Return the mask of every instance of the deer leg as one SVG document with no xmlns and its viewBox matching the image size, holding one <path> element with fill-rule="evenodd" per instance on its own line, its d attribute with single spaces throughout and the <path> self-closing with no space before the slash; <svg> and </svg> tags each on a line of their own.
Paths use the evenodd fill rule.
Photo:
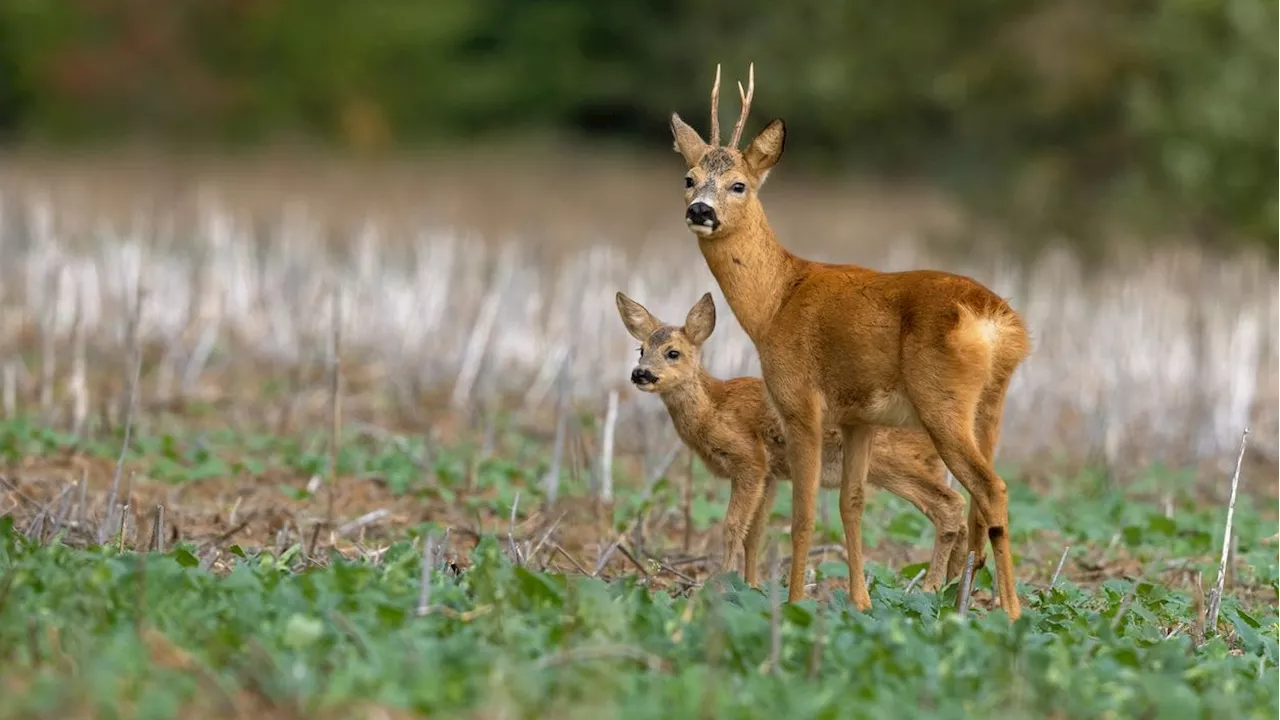
<svg viewBox="0 0 1280 720">
<path fill-rule="evenodd" d="M 805 597 L 805 574 L 815 520 L 817 492 L 819 487 L 822 457 L 822 427 L 821 412 L 815 396 L 808 395 L 798 402 L 784 404 L 780 402 L 776 404 L 783 421 L 784 432 L 786 436 L 788 462 L 792 476 L 792 558 L 789 579 L 788 602 L 797 602 Z"/>
<path fill-rule="evenodd" d="M 950 559 L 959 554 L 963 561 L 964 538 L 967 532 L 964 519 L 965 499 L 961 494 L 947 487 L 945 479 L 920 468 L 911 467 L 902 459 L 878 452 L 876 458 L 878 472 L 872 477 L 873 483 L 910 502 L 926 516 L 935 527 L 935 542 L 929 566 L 921 585 L 924 591 L 937 591 L 950 576 Z"/>
<path fill-rule="evenodd" d="M 861 523 L 865 502 L 865 487 L 870 458 L 873 427 L 861 424 L 842 427 L 843 450 L 842 455 L 842 480 L 839 501 L 840 510 L 845 536 L 845 543 L 849 572 L 849 593 L 852 604 L 859 610 L 870 610 L 871 604 L 864 575 L 864 566 L 862 552 Z"/>
<path fill-rule="evenodd" d="M 970 499 L 968 518 L 961 526 L 961 537 L 952 545 L 947 563 L 946 582 L 963 575 L 967 560 L 967 553 L 973 548 L 970 540 L 973 536 L 970 532 L 976 511 Z M 985 553 L 985 539 L 978 545 Z M 985 525 L 981 537 L 985 538 Z M 975 552 L 975 569 L 978 556 Z M 982 559 L 985 563 L 985 554 Z"/>
<path fill-rule="evenodd" d="M 731 485 L 731 492 L 723 529 L 723 545 L 719 567 L 719 573 L 727 572 L 730 568 L 739 548 L 743 546 L 743 541 L 747 534 L 751 523 L 765 491 L 764 473 L 755 467 L 733 478 Z"/>
<path fill-rule="evenodd" d="M 1020 615 L 1020 604 L 1015 592 L 1011 551 L 1007 533 L 1008 521 L 1007 488 L 1003 480 L 997 475 L 989 462 L 983 457 L 971 432 L 963 432 L 957 427 L 943 423 L 933 425 L 922 417 L 944 461 L 956 477 L 969 492 L 971 505 L 970 519 L 978 512 L 988 523 L 987 535 L 991 542 L 998 572 L 1000 601 L 1010 618 L 1016 620 Z"/>
<path fill-rule="evenodd" d="M 762 498 L 755 511 L 748 529 L 744 548 L 745 580 L 747 584 L 754 587 L 758 585 L 758 562 L 760 545 L 766 533 L 769 518 L 771 514 L 779 482 L 771 477 L 766 482 Z"/>
<path fill-rule="evenodd" d="M 994 467 L 994 452 L 999 440 L 1003 409 L 1003 404 L 1009 381 L 1007 377 L 997 381 L 984 390 L 979 400 L 974 419 L 974 433 L 980 453 Z M 989 523 L 977 510 L 977 504 L 971 504 L 968 517 L 968 549 L 975 553 L 975 571 L 984 566 L 986 557 L 986 542 L 989 532 Z M 956 574 L 962 572 L 966 558 L 960 557 L 956 569 Z"/>
</svg>

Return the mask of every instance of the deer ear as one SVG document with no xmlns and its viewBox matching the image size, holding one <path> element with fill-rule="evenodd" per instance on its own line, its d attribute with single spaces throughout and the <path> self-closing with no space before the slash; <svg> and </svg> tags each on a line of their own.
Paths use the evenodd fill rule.
<svg viewBox="0 0 1280 720">
<path fill-rule="evenodd" d="M 630 335 L 641 342 L 646 341 L 661 324 L 647 309 L 621 292 L 617 292 L 616 297 L 616 302 L 623 323 Z"/>
<path fill-rule="evenodd" d="M 709 292 L 704 294 L 696 304 L 692 307 L 687 316 L 684 328 L 685 334 L 694 345 L 701 345 L 712 334 L 716 323 L 716 313 L 714 301 Z"/>
<path fill-rule="evenodd" d="M 780 118 L 771 121 L 752 141 L 743 153 L 746 163 L 757 176 L 760 184 L 764 183 L 771 169 L 780 159 L 783 153 L 785 145 L 785 124 Z"/>
<path fill-rule="evenodd" d="M 670 125 L 674 140 L 674 149 L 682 155 L 689 167 L 695 166 L 707 149 L 707 144 L 695 130 L 681 119 L 678 114 L 673 112 L 670 119 Z"/>
</svg>

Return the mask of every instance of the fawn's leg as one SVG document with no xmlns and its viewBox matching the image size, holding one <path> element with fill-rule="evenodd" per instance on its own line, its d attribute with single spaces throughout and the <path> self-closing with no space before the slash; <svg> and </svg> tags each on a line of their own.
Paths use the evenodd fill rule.
<svg viewBox="0 0 1280 720">
<path fill-rule="evenodd" d="M 865 581 L 862 551 L 861 523 L 865 502 L 865 487 L 871 453 L 872 426 L 860 425 L 842 426 L 842 481 L 839 502 L 841 517 L 845 535 L 845 545 L 849 570 L 849 592 L 851 601 L 856 608 L 864 611 L 870 609 L 871 603 Z"/>
<path fill-rule="evenodd" d="M 745 569 L 744 577 L 747 584 L 754 587 L 758 585 L 758 562 L 760 545 L 763 540 L 767 530 L 768 520 L 771 514 L 779 482 L 775 479 L 770 477 L 766 482 L 764 491 L 760 502 L 754 514 L 745 539 L 744 556 Z"/>
<path fill-rule="evenodd" d="M 972 525 L 976 511 L 971 500 L 970 501 L 967 520 L 963 521 L 961 527 L 961 537 L 952 545 L 947 563 L 946 582 L 959 577 L 963 574 L 967 560 L 967 554 L 971 548 L 971 544 L 969 540 L 972 536 L 969 529 Z M 980 547 L 985 548 L 985 539 Z M 985 538 L 985 525 L 982 537 Z M 977 554 L 975 554 L 975 564 L 977 561 Z"/>
<path fill-rule="evenodd" d="M 876 453 L 871 470 L 871 482 L 910 502 L 935 525 L 935 542 L 929 566 L 921 585 L 924 591 L 936 592 L 949 577 L 949 562 L 957 548 L 964 550 L 962 542 L 966 534 L 965 519 L 965 498 L 958 492 L 947 487 L 945 477 L 935 473 L 926 465 L 912 465 L 907 458 L 899 456 L 887 457 L 885 453 Z"/>
<path fill-rule="evenodd" d="M 730 568 L 739 548 L 743 546 L 743 541 L 746 536 L 757 509 L 763 497 L 765 489 L 764 472 L 751 463 L 731 480 L 731 492 L 723 528 L 723 546 L 719 566 L 719 573 L 727 572 Z"/>
</svg>

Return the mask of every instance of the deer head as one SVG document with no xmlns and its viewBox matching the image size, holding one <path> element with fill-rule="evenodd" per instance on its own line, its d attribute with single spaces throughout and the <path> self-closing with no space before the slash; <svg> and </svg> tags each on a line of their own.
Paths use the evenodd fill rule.
<svg viewBox="0 0 1280 720">
<path fill-rule="evenodd" d="M 747 89 L 738 84 L 742 110 L 728 145 L 720 146 L 718 111 L 720 68 L 718 64 L 711 96 L 710 142 L 705 142 L 697 132 L 674 112 L 670 120 L 675 149 L 685 159 L 688 169 L 685 179 L 686 222 L 693 233 L 701 238 L 713 238 L 732 234 L 738 229 L 751 226 L 763 213 L 757 193 L 782 155 L 785 143 L 785 125 L 781 119 L 773 119 L 741 152 L 737 148 L 748 117 L 754 92 L 754 64 L 751 64 Z"/>
<path fill-rule="evenodd" d="M 690 309 L 683 327 L 664 324 L 638 303 L 619 291 L 616 296 L 617 306 L 622 320 L 630 335 L 641 342 L 639 361 L 631 373 L 631 380 L 640 391 L 664 393 L 675 391 L 698 378 L 701 371 L 700 348 L 714 330 L 716 319 L 714 300 L 708 292 Z"/>
</svg>

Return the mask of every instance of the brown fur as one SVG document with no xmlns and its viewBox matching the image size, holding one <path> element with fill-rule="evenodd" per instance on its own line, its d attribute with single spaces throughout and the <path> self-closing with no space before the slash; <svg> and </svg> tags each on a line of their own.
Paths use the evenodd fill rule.
<svg viewBox="0 0 1280 720">
<path fill-rule="evenodd" d="M 619 292 L 617 298 L 618 310 L 629 333 L 642 343 L 637 368 L 658 377 L 656 382 L 639 386 L 642 391 L 657 393 L 665 405 L 679 437 L 696 453 L 713 475 L 730 480 L 731 494 L 723 529 L 722 571 L 727 570 L 740 545 L 743 549 L 745 581 L 756 585 L 759 550 L 779 481 L 790 481 L 791 475 L 782 425 L 766 399 L 763 380 L 749 376 L 720 380 L 707 373 L 700 361 L 701 346 L 715 326 L 715 307 L 710 294 L 705 294 L 690 311 L 684 326 L 665 325 L 634 300 Z M 964 497 L 947 486 L 944 467 L 928 436 L 921 430 L 878 428 L 873 437 L 868 479 L 871 484 L 887 490 L 913 503 L 937 528 L 931 563 L 921 586 L 928 591 L 940 588 L 949 565 L 957 565 L 964 550 Z M 830 430 L 824 436 L 821 486 L 840 488 L 842 471 L 842 438 L 839 430 Z"/>
<path fill-rule="evenodd" d="M 924 428 L 945 463 L 970 494 L 968 546 L 981 559 L 988 536 L 997 564 L 1000 601 L 1011 619 L 1020 617 L 1008 531 L 1007 487 L 993 467 L 1004 399 L 1012 374 L 1032 348 L 1022 317 L 1002 298 L 969 277 L 929 270 L 883 272 L 851 264 L 818 263 L 796 256 L 777 242 L 757 193 L 784 151 L 785 127 L 780 119 L 773 120 L 743 149 L 710 146 L 674 113 L 670 120 L 676 146 L 688 165 L 686 207 L 698 199 L 715 205 L 715 224 L 689 226 L 731 309 L 759 352 L 767 395 L 782 418 L 793 472 L 792 562 L 789 600 L 802 599 L 805 563 L 811 539 L 824 428 L 839 427 L 844 444 L 841 508 L 850 568 L 850 598 L 858 609 L 871 607 L 862 572 L 861 521 L 873 430 L 876 426 Z M 745 102 L 739 124 L 744 123 L 750 104 Z"/>
</svg>

